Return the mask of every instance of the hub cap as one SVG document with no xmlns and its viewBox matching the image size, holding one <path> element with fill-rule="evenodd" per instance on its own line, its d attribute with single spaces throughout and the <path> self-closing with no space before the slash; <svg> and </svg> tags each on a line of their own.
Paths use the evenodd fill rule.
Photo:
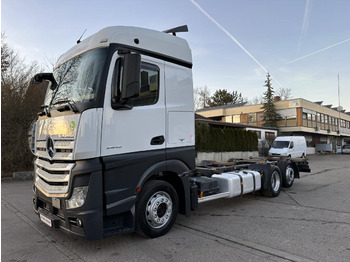
<svg viewBox="0 0 350 262">
<path fill-rule="evenodd" d="M 289 185 L 294 179 L 294 170 L 289 164 L 286 169 L 286 179 Z"/>
<path fill-rule="evenodd" d="M 172 201 L 170 195 L 163 191 L 159 191 L 161 192 L 157 192 L 148 200 L 145 212 L 147 223 L 153 228 L 159 228 L 163 226 L 168 222 L 171 217 L 172 213 Z"/>
<path fill-rule="evenodd" d="M 274 171 L 272 175 L 271 180 L 272 189 L 276 192 L 279 190 L 280 186 L 280 177 L 278 172 L 276 171 Z"/>
</svg>

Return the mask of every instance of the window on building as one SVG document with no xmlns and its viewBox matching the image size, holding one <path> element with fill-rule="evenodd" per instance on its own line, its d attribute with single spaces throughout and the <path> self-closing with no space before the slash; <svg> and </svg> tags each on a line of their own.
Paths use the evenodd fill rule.
<svg viewBox="0 0 350 262">
<path fill-rule="evenodd" d="M 322 114 L 320 114 L 320 122 L 323 123 L 324 123 L 324 115 Z"/>
<path fill-rule="evenodd" d="M 256 122 L 256 113 L 249 113 L 248 116 L 248 123 L 251 122 Z"/>
<path fill-rule="evenodd" d="M 343 120 L 340 120 L 340 126 L 345 128 L 346 126 L 345 120 L 341 119 Z"/>
<path fill-rule="evenodd" d="M 240 123 L 240 115 L 233 115 L 232 118 L 232 122 L 235 123 Z"/>
<path fill-rule="evenodd" d="M 296 115 L 290 115 L 286 116 L 288 121 L 288 119 L 293 120 L 291 119 L 296 119 Z"/>
<path fill-rule="evenodd" d="M 225 123 L 226 122 L 232 123 L 232 116 L 225 116 L 224 119 Z"/>
</svg>

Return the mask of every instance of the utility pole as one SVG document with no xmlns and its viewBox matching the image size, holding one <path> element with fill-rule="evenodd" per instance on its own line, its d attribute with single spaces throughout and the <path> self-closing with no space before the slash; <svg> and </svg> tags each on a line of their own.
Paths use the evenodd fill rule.
<svg viewBox="0 0 350 262">
<path fill-rule="evenodd" d="M 338 136 L 340 140 L 340 146 L 342 146 L 342 142 L 340 136 L 340 131 L 341 123 L 340 112 L 342 109 L 340 105 L 340 86 L 339 81 L 340 83 L 339 76 L 339 72 L 338 75 Z"/>
</svg>

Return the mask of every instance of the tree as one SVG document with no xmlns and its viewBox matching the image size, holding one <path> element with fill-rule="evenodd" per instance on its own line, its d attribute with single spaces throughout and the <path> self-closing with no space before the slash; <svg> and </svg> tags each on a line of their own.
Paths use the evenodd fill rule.
<svg viewBox="0 0 350 262">
<path fill-rule="evenodd" d="M 265 80 L 265 85 L 263 86 L 267 87 L 267 91 L 264 94 L 264 103 L 262 109 L 263 107 L 263 119 L 264 123 L 263 126 L 272 127 L 277 127 L 277 121 L 279 117 L 279 115 L 276 111 L 275 105 L 274 102 L 274 91 L 271 84 L 270 74 L 268 72 L 267 74 L 267 80 Z"/>
<path fill-rule="evenodd" d="M 232 91 L 234 92 L 230 93 L 225 89 L 218 89 L 211 98 L 211 102 L 210 106 L 214 107 L 217 106 L 221 106 L 235 104 L 244 102 L 244 97 L 243 99 L 242 94 L 237 92 L 238 91 Z"/>
<path fill-rule="evenodd" d="M 203 87 L 198 87 L 194 88 L 194 104 L 195 110 L 201 109 L 202 108 L 206 108 L 210 106 L 210 92 L 206 85 Z"/>
<path fill-rule="evenodd" d="M 28 148 L 28 132 L 30 124 L 35 118 L 40 109 L 46 89 L 45 84 L 42 85 L 42 88 L 36 88 L 32 87 L 28 89 L 30 80 L 37 70 L 37 65 L 33 63 L 27 66 L 17 53 L 4 42 L 5 37 L 2 33 L 1 38 L 1 106 L 1 160 L 2 162 L 1 169 L 4 173 L 16 171 L 23 169 L 32 169 L 32 161 L 33 157 Z"/>
<path fill-rule="evenodd" d="M 264 97 L 262 96 L 257 96 L 255 97 L 248 102 L 249 105 L 253 105 L 262 104 L 264 103 Z"/>
<path fill-rule="evenodd" d="M 288 100 L 288 99 L 292 98 L 292 92 L 291 88 L 285 88 L 281 87 L 276 90 L 276 95 L 280 97 L 282 101 L 283 100 Z"/>
</svg>

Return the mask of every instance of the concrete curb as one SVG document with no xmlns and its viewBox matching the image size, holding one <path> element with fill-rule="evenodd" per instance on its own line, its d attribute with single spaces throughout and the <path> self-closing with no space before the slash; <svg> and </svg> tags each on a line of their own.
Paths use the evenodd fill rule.
<svg viewBox="0 0 350 262">
<path fill-rule="evenodd" d="M 32 180 L 33 178 L 33 171 L 22 171 L 20 172 L 13 172 L 13 180 L 18 181 Z"/>
</svg>

